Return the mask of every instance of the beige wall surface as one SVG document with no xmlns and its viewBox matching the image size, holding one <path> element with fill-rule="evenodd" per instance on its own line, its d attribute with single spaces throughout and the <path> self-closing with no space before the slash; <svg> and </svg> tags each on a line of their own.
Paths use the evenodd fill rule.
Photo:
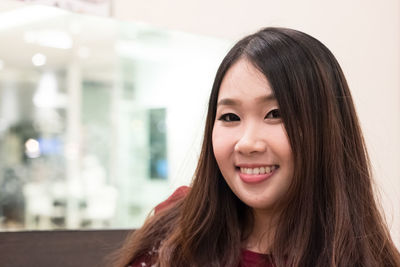
<svg viewBox="0 0 400 267">
<path fill-rule="evenodd" d="M 341 64 L 350 85 L 360 118 L 369 150 L 378 187 L 381 191 L 382 203 L 395 241 L 400 248 L 400 105 L 400 2 L 396 0 L 377 1 L 373 0 L 341 0 L 331 1 L 309 0 L 296 1 L 282 0 L 278 1 L 264 0 L 241 1 L 237 0 L 204 0 L 200 1 L 176 0 L 163 1 L 159 0 L 140 1 L 136 0 L 114 0 L 112 13 L 115 18 L 123 20 L 140 21 L 164 28 L 220 37 L 235 40 L 264 26 L 281 26 L 294 28 L 309 33 L 323 42 L 331 49 Z"/>
</svg>

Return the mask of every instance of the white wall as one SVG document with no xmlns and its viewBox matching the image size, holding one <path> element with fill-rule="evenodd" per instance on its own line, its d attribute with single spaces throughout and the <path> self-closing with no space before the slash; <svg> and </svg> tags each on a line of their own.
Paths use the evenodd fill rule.
<svg viewBox="0 0 400 267">
<path fill-rule="evenodd" d="M 165 28 L 226 38 L 235 40 L 264 26 L 283 26 L 298 29 L 308 33 L 325 43 L 333 52 L 343 67 L 355 100 L 368 146 L 377 181 L 382 193 L 382 201 L 395 241 L 400 248 L 400 138 L 400 6 L 399 0 L 378 1 L 374 0 L 341 0 L 331 1 L 309 0 L 296 1 L 282 0 L 278 1 L 264 0 L 243 1 L 235 0 L 204 0 L 200 1 L 176 0 L 165 1 L 113 0 L 113 15 L 116 19 L 142 21 Z"/>
</svg>

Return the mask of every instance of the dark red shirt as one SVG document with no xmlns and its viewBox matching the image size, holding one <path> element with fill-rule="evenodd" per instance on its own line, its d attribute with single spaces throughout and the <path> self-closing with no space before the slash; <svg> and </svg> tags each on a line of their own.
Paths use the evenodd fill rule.
<svg viewBox="0 0 400 267">
<path fill-rule="evenodd" d="M 261 264 L 264 262 L 265 255 L 248 250 L 242 248 L 241 254 L 241 258 L 240 263 L 238 267 L 273 267 L 273 264 L 269 263 L 265 264 Z M 175 190 L 175 191 L 169 198 L 161 203 L 155 207 L 155 213 L 156 213 L 180 199 L 184 197 L 189 192 L 190 188 L 186 186 L 182 186 Z M 129 265 L 128 267 L 151 267 L 151 259 L 150 255 L 145 255 Z"/>
</svg>

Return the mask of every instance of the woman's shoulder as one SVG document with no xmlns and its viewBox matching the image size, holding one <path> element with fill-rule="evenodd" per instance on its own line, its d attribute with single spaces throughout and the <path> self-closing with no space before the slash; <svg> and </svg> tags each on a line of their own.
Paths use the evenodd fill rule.
<svg viewBox="0 0 400 267">
<path fill-rule="evenodd" d="M 157 214 L 163 210 L 166 209 L 171 206 L 178 201 L 186 196 L 190 190 L 190 187 L 186 186 L 181 186 L 175 190 L 168 198 L 159 204 L 154 208 L 154 213 Z M 152 248 L 154 249 L 151 249 L 144 254 L 134 259 L 127 267 L 140 267 L 149 266 L 147 267 L 153 266 L 154 258 L 157 254 L 159 250 L 155 247 Z"/>
<path fill-rule="evenodd" d="M 157 213 L 164 209 L 173 204 L 177 201 L 183 198 L 187 195 L 190 190 L 190 187 L 186 186 L 179 186 L 173 193 L 173 194 L 169 196 L 166 200 L 157 205 L 154 210 L 155 210 L 155 213 Z"/>
</svg>

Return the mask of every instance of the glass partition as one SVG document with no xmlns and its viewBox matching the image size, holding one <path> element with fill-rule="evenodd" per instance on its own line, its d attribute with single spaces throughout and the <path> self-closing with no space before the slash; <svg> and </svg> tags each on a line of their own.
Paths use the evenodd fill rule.
<svg viewBox="0 0 400 267">
<path fill-rule="evenodd" d="M 190 183 L 199 153 L 207 102 L 213 79 L 219 63 L 231 45 L 230 41 L 161 29 L 142 24 L 74 14 L 53 7 L 30 5 L 23 5 L 0 11 L 0 150 L 0 230 L 103 228 L 131 228 L 140 226 L 153 207 L 168 196 L 177 186 Z"/>
</svg>

